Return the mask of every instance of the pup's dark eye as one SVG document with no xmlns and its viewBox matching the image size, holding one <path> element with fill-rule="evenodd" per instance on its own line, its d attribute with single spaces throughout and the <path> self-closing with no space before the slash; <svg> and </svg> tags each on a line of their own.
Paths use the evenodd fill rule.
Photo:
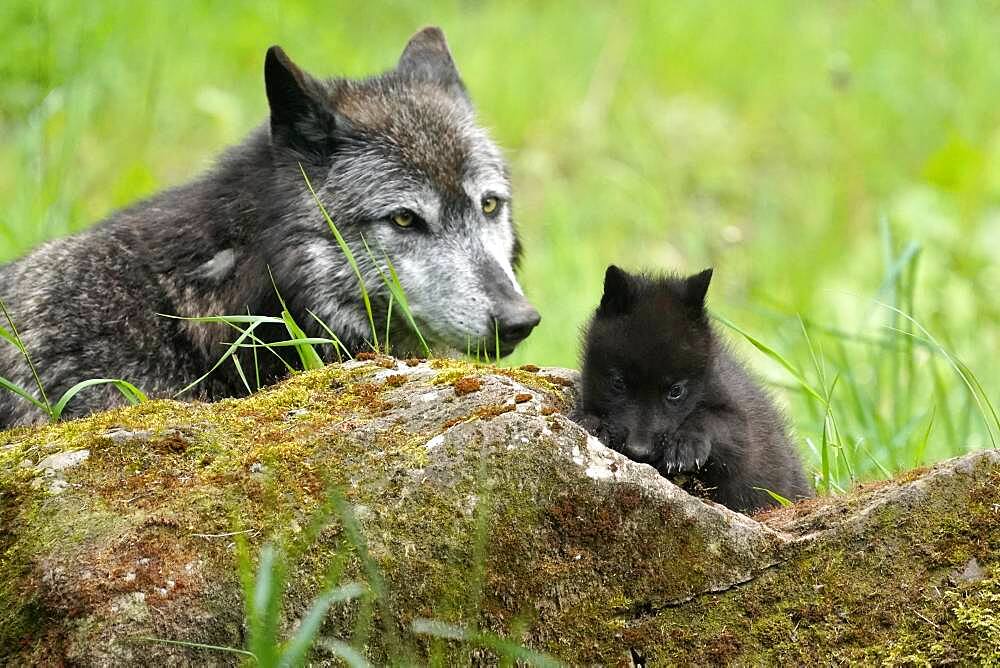
<svg viewBox="0 0 1000 668">
<path fill-rule="evenodd" d="M 669 401 L 679 401 L 687 394 L 686 386 L 681 383 L 675 383 L 668 389 L 666 397 Z"/>
<path fill-rule="evenodd" d="M 500 199 L 494 196 L 486 196 L 481 201 L 481 207 L 484 214 L 488 217 L 494 217 L 500 208 Z"/>
<path fill-rule="evenodd" d="M 390 219 L 392 223 L 401 228 L 411 228 L 418 219 L 416 215 L 411 211 L 403 209 L 391 214 Z"/>
</svg>

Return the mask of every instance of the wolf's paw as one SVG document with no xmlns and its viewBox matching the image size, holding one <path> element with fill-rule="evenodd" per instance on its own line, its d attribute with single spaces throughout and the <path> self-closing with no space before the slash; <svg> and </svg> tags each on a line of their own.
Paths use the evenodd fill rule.
<svg viewBox="0 0 1000 668">
<path fill-rule="evenodd" d="M 662 441 L 662 456 L 656 467 L 661 474 L 667 476 L 679 473 L 694 473 L 703 467 L 707 461 L 711 450 L 711 443 L 707 435 L 700 433 L 678 433 Z"/>
<path fill-rule="evenodd" d="M 586 413 L 574 418 L 576 422 L 587 431 L 608 447 L 617 450 L 624 446 L 626 433 L 622 430 L 617 428 L 610 423 L 603 421 L 599 416 L 592 414 Z"/>
</svg>

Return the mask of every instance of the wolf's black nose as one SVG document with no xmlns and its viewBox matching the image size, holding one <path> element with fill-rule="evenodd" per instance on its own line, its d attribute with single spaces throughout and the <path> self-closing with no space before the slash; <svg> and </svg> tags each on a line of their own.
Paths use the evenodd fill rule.
<svg viewBox="0 0 1000 668">
<path fill-rule="evenodd" d="M 507 346 L 513 346 L 525 339 L 540 322 L 541 318 L 536 309 L 526 302 L 515 305 L 508 309 L 501 310 L 495 317 L 497 323 L 501 343 Z"/>
</svg>

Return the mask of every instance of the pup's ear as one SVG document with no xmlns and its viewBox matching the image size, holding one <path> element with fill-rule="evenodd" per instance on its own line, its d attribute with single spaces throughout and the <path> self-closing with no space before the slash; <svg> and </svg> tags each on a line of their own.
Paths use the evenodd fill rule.
<svg viewBox="0 0 1000 668">
<path fill-rule="evenodd" d="M 396 71 L 403 76 L 437 83 L 455 97 L 468 102 L 468 95 L 452 57 L 442 30 L 434 25 L 422 29 L 412 36 L 404 50 L 397 65 Z"/>
<path fill-rule="evenodd" d="M 307 155 L 324 155 L 332 144 L 332 137 L 336 124 L 334 113 L 324 105 L 322 85 L 296 65 L 279 46 L 272 46 L 267 50 L 264 68 L 265 84 L 271 115 L 270 120 L 272 143 L 287 146 Z"/>
<path fill-rule="evenodd" d="M 633 299 L 629 276 L 625 271 L 614 265 L 610 265 L 606 271 L 604 283 L 604 293 L 596 314 L 600 317 L 605 317 L 624 314 L 630 310 Z"/>
<path fill-rule="evenodd" d="M 708 287 L 713 274 L 713 269 L 709 268 L 697 274 L 691 276 L 685 279 L 685 300 L 692 306 L 703 309 Z"/>
</svg>

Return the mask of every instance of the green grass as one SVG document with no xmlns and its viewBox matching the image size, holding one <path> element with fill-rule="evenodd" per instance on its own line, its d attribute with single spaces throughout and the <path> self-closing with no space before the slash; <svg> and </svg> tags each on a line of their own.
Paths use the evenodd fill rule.
<svg viewBox="0 0 1000 668">
<path fill-rule="evenodd" d="M 128 381 L 121 379 L 95 378 L 81 380 L 63 392 L 55 403 L 50 400 L 38 372 L 37 367 L 22 339 L 15 323 L 4 303 L 0 298 L 0 315 L 4 316 L 0 321 L 7 325 L 0 324 L 0 345 L 7 344 L 14 347 L 23 359 L 26 368 L 30 370 L 34 388 L 23 387 L 8 379 L 0 376 L 0 391 L 10 392 L 46 414 L 51 422 L 59 421 L 68 403 L 81 392 L 97 386 L 110 385 L 118 391 L 128 403 L 134 405 L 149 400 L 144 392 Z"/>
<path fill-rule="evenodd" d="M 302 537 L 265 543 L 253 560 L 245 532 L 235 531 L 239 572 L 242 585 L 246 646 L 242 648 L 211 645 L 179 639 L 146 637 L 142 641 L 177 645 L 213 653 L 227 653 L 248 658 L 251 665 L 267 668 L 297 668 L 307 665 L 314 647 L 318 646 L 353 668 L 366 668 L 371 665 L 364 657 L 375 612 L 380 620 L 380 642 L 387 652 L 388 666 L 415 666 L 417 636 L 429 636 L 439 643 L 450 643 L 457 648 L 484 649 L 498 657 L 502 666 L 522 665 L 553 668 L 563 665 L 550 656 L 533 651 L 506 637 L 437 620 L 419 618 L 412 621 L 404 638 L 398 632 L 399 620 L 392 607 L 387 583 L 375 559 L 370 555 L 361 524 L 340 490 L 331 488 L 323 505 L 314 515 Z M 288 638 L 283 638 L 281 631 L 290 563 L 317 544 L 320 533 L 335 516 L 345 535 L 328 567 L 320 593 L 316 595 Z M 477 506 L 474 552 L 475 576 L 468 584 L 469 614 L 478 618 L 486 562 L 489 557 L 486 551 L 487 525 L 492 507 L 488 492 L 481 488 L 482 503 Z M 324 620 L 331 606 L 359 601 L 353 636 L 348 640 L 321 635 Z M 360 563 L 364 582 L 342 582 L 346 565 L 355 556 Z M 444 666 L 446 660 L 432 653 L 430 666 Z M 479 473 L 481 481 L 485 481 L 485 459 Z"/>
<path fill-rule="evenodd" d="M 515 209 L 526 251 L 520 278 L 544 322 L 508 362 L 575 365 L 579 329 L 597 302 L 606 264 L 689 271 L 716 266 L 710 307 L 784 359 L 786 366 L 733 331 L 733 342 L 774 385 L 821 486 L 832 489 L 995 442 L 1000 303 L 993 295 L 1000 278 L 1000 138 L 996 100 L 1000 79 L 1000 7 L 990 1 L 809 3 L 782 0 L 741 3 L 696 0 L 607 4 L 431 1 L 378 7 L 341 2 L 91 3 L 8 0 L 0 11 L 0 29 L 6 40 L 0 72 L 0 262 L 15 257 L 43 241 L 82 229 L 115 208 L 184 179 L 266 117 L 261 66 L 266 46 L 277 42 L 313 73 L 361 75 L 392 66 L 408 36 L 424 23 L 442 24 L 484 123 L 508 151 L 515 185 Z"/>
</svg>

